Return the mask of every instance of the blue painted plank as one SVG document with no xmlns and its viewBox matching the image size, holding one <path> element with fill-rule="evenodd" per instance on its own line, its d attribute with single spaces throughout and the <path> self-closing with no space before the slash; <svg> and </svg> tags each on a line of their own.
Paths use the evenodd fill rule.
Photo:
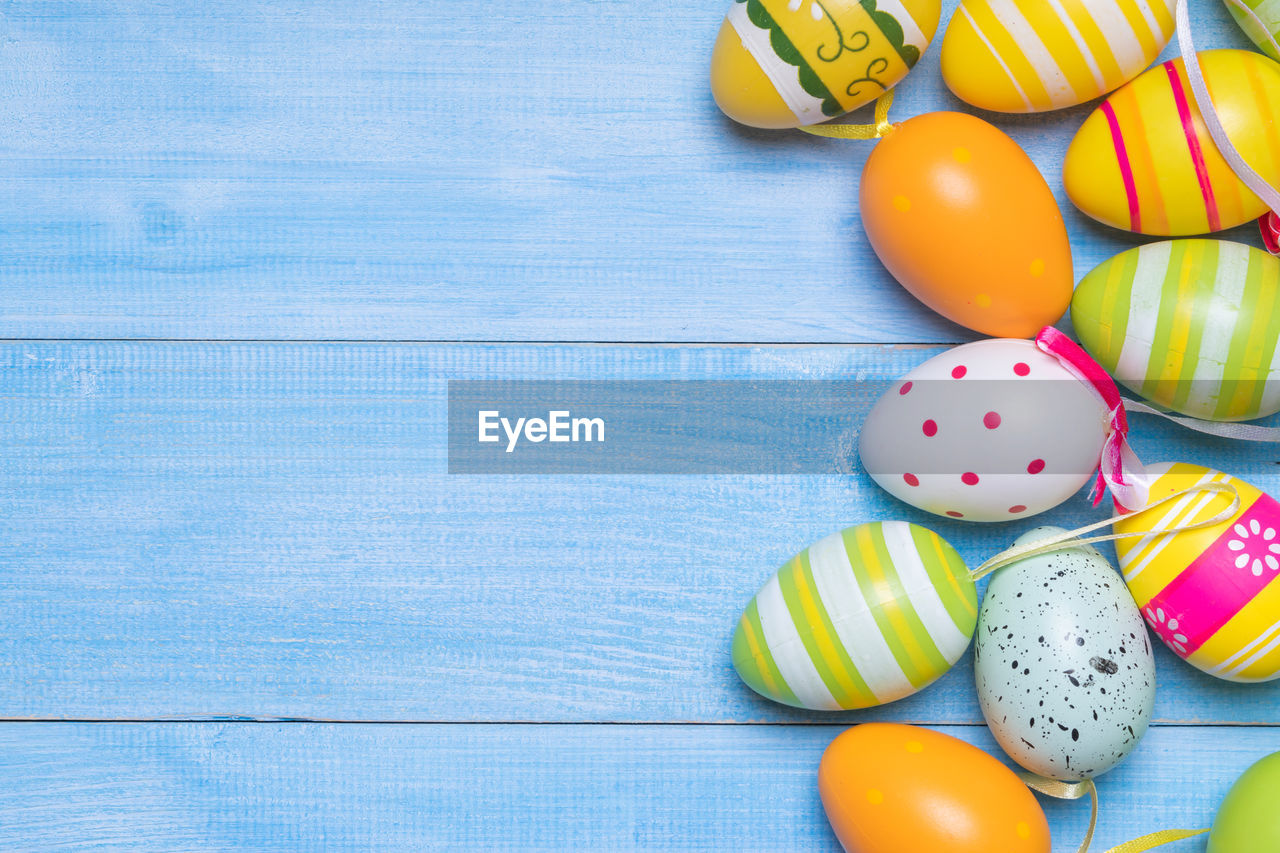
<svg viewBox="0 0 1280 853">
<path fill-rule="evenodd" d="M 4 724 L 0 730 L 0 844 L 7 850 L 422 850 L 629 850 L 633 849 L 839 851 L 816 794 L 816 771 L 821 754 L 840 726 L 653 726 L 206 724 Z M 1280 748 L 1280 734 L 1274 729 L 1181 727 L 1153 729 L 1130 760 L 1100 780 L 1101 810 L 1096 851 L 1159 828 L 1206 828 L 1227 788 L 1252 762 Z M 1084 834 L 1088 806 L 1043 800 L 1057 853 L 1073 853 Z M 999 755 L 985 727 L 961 727 L 943 730 Z M 1203 850 L 1202 839 L 1168 847 L 1169 853 Z"/>
<path fill-rule="evenodd" d="M 816 379 L 896 377 L 937 350 L 924 347 L 597 346 L 158 343 L 10 343 L 0 346 L 0 631 L 0 718 L 177 718 L 230 716 L 432 721 L 801 721 L 830 718 L 781 708 L 753 695 L 738 682 L 729 663 L 729 640 L 741 607 L 784 559 L 832 530 L 861 521 L 904 518 L 941 531 L 973 566 L 1008 544 L 1034 522 L 980 526 L 926 516 L 888 498 L 864 476 L 458 476 L 445 473 L 445 384 L 448 378 Z M 1181 721 L 1279 722 L 1280 685 L 1231 686 L 1198 673 L 1160 649 L 1158 718 Z M 1136 417 L 1137 450 L 1151 462 L 1166 457 L 1212 464 L 1280 493 L 1274 449 L 1209 439 Z M 845 718 L 980 722 L 967 661 L 932 689 L 883 711 Z M 1103 516 L 1081 497 L 1037 520 L 1073 527 Z"/>
<path fill-rule="evenodd" d="M 738 128 L 718 113 L 707 90 L 709 52 L 729 0 L 632 3 L 391 0 L 370 6 L 345 2 L 15 2 L 0 8 L 0 304 L 0 338 L 91 338 L 855 342 L 958 341 L 973 336 L 922 308 L 884 273 L 861 232 L 855 201 L 858 176 L 871 146 Z M 991 118 L 1025 145 L 1058 194 L 1073 238 L 1078 275 L 1135 241 L 1092 223 L 1068 205 L 1058 171 L 1068 141 L 1089 109 L 1085 107 L 1047 115 Z M 940 81 L 936 46 L 900 88 L 897 119 L 936 109 L 962 109 Z M 1219 2 L 1196 3 L 1203 46 L 1248 45 Z M 1231 235 L 1257 243 L 1243 228 Z"/>
</svg>

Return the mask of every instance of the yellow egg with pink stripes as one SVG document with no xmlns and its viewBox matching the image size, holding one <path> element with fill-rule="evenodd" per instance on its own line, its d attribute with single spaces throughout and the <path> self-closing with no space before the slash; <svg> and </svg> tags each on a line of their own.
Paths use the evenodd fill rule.
<svg viewBox="0 0 1280 853">
<path fill-rule="evenodd" d="M 1181 58 L 1152 68 L 1110 96 L 1084 123 L 1069 147 L 1064 163 L 1064 183 L 1069 197 L 1082 212 L 1105 224 L 1139 233 L 1160 236 L 1183 236 L 1215 232 L 1246 223 L 1266 213 L 1266 206 L 1233 173 L 1211 139 L 1193 97 Z M 1247 163 L 1273 186 L 1280 180 L 1280 65 L 1256 52 L 1230 49 L 1200 52 L 1198 56 L 1215 109 L 1230 140 Z"/>
<path fill-rule="evenodd" d="M 763 128 L 791 128 L 819 123 L 870 103 L 905 77 L 932 40 L 940 18 L 940 0 L 734 0 L 722 25 L 711 59 L 711 90 L 716 103 L 727 116 L 743 124 Z"/>
<path fill-rule="evenodd" d="M 976 589 L 962 559 L 947 541 L 926 528 L 905 522 L 861 524 L 829 535 L 787 561 L 754 596 L 739 619 L 732 645 L 732 662 L 743 681 L 761 695 L 784 704 L 815 710 L 846 710 L 868 708 L 909 696 L 940 678 L 964 655 L 977 623 Z"/>
<path fill-rule="evenodd" d="M 1230 519 L 1209 528 L 1172 532 L 1179 526 L 1210 518 L 1230 507 L 1230 494 L 1194 490 L 1170 503 L 1125 517 L 1114 526 L 1117 533 L 1143 534 L 1117 540 L 1116 549 L 1124 579 L 1151 629 L 1174 653 L 1210 675 L 1235 682 L 1262 682 L 1280 677 L 1280 503 L 1251 484 L 1218 471 L 1196 465 L 1168 463 L 1147 467 L 1154 480 L 1150 493 L 1150 504 L 1206 483 L 1229 483 L 1240 496 L 1239 508 Z"/>
<path fill-rule="evenodd" d="M 942 72 L 945 82 L 958 97 L 982 109 L 1014 113 L 1046 111 L 1078 105 L 1112 91 L 1145 70 L 1166 46 L 1174 31 L 1174 0 L 964 0 L 954 15 L 944 37 L 941 53 Z"/>
</svg>

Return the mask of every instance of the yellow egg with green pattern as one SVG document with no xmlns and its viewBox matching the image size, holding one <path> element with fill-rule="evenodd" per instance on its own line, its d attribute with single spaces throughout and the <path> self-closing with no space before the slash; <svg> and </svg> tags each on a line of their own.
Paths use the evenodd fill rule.
<svg viewBox="0 0 1280 853">
<path fill-rule="evenodd" d="M 732 645 L 733 664 L 744 682 L 761 695 L 784 704 L 815 710 L 845 710 L 869 708 L 909 696 L 939 679 L 964 655 L 977 623 L 977 590 L 961 558 L 950 544 L 929 529 L 902 521 L 858 525 L 829 535 L 789 560 L 755 595 L 740 618 Z"/>
<path fill-rule="evenodd" d="M 714 99 L 727 116 L 743 124 L 763 128 L 791 128 L 819 123 L 870 103 L 905 77 L 927 47 L 936 30 L 940 15 L 940 0 L 735 0 L 723 23 L 711 59 L 711 86 Z"/>
</svg>

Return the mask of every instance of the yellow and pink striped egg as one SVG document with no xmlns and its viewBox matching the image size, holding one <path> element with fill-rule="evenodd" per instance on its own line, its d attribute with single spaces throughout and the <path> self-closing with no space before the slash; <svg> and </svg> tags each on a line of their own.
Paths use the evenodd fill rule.
<svg viewBox="0 0 1280 853">
<path fill-rule="evenodd" d="M 1089 116 L 1071 143 L 1064 162 L 1064 183 L 1070 199 L 1088 216 L 1114 227 L 1150 235 L 1181 236 L 1214 232 L 1239 226 L 1266 213 L 1266 206 L 1235 176 L 1211 140 L 1195 102 L 1181 58 L 1150 69 L 1114 94 Z M 1280 180 L 1280 65 L 1257 53 L 1241 50 L 1216 50 L 1198 53 L 1207 87 L 1226 133 L 1244 160 L 1273 186 Z"/>
<path fill-rule="evenodd" d="M 1151 504 L 1184 490 L 1209 482 L 1230 483 L 1240 496 L 1240 506 L 1230 520 L 1202 529 L 1168 533 L 1177 526 L 1211 517 L 1229 507 L 1229 494 L 1194 491 L 1169 504 L 1127 516 L 1114 527 L 1119 534 L 1142 532 L 1146 535 L 1117 540 L 1116 549 L 1126 583 L 1152 630 L 1173 652 L 1206 673 L 1233 682 L 1262 682 L 1280 677 L 1280 537 L 1280 503 L 1247 482 L 1199 465 L 1166 463 L 1147 467 L 1154 480 L 1150 493 Z"/>
</svg>

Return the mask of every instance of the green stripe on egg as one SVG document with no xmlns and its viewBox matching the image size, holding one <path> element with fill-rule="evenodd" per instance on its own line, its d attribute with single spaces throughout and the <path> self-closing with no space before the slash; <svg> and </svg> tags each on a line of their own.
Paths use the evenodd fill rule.
<svg viewBox="0 0 1280 853">
<path fill-rule="evenodd" d="M 896 658 L 913 685 L 919 690 L 937 677 L 935 673 L 946 670 L 948 666 L 915 611 L 908 593 L 900 581 L 885 543 L 884 532 L 880 523 L 875 523 L 866 533 L 858 532 L 852 536 L 846 531 L 846 548 L 860 540 L 873 548 L 877 561 L 867 561 L 863 564 L 869 571 L 858 576 L 868 600 L 872 600 L 877 592 L 866 588 L 886 582 L 892 594 L 882 606 L 874 609 L 876 620 L 888 640 Z"/>
<path fill-rule="evenodd" d="M 938 590 L 943 604 L 954 625 L 959 632 L 967 634 L 973 630 L 978 612 L 976 590 L 973 582 L 967 582 L 968 570 L 959 556 L 943 539 L 925 528 L 910 524 L 910 533 L 915 546 L 922 557 L 932 557 L 923 560 L 933 586 Z"/>
<path fill-rule="evenodd" d="M 734 666 L 740 677 L 755 691 L 795 707 L 801 705 L 778 668 L 765 641 L 756 602 L 753 597 L 743 614 L 733 640 L 732 657 Z"/>
<path fill-rule="evenodd" d="M 1231 0 L 1223 0 L 1230 12 L 1247 36 L 1265 53 L 1273 59 L 1280 61 L 1280 56 L 1272 44 L 1272 40 L 1280 40 L 1280 3 L 1275 0 L 1243 0 L 1244 5 L 1251 9 L 1264 26 L 1260 27 L 1257 22 L 1237 8 Z"/>
<path fill-rule="evenodd" d="M 1197 366 L 1200 362 L 1202 345 L 1205 339 L 1207 324 L 1193 316 L 1189 325 L 1186 350 L 1182 370 L 1184 375 L 1190 371 L 1190 379 L 1194 380 Z M 1223 245 L 1218 241 L 1194 241 L 1189 249 L 1194 248 L 1202 252 L 1196 262 L 1203 268 L 1219 270 L 1226 268 L 1227 264 L 1221 262 L 1219 247 Z M 1173 405 L 1177 408 L 1184 408 L 1190 400 L 1194 386 L 1192 381 L 1179 381 L 1173 390 Z M 1193 284 L 1188 277 L 1185 282 L 1180 281 L 1180 286 Z"/>
</svg>

